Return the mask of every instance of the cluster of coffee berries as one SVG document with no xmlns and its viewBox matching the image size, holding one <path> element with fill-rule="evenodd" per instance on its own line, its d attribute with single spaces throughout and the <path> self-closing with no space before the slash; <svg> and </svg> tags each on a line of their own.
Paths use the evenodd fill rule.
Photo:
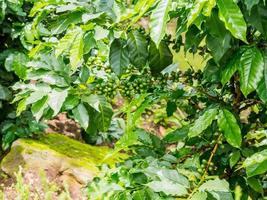
<svg viewBox="0 0 267 200">
<path fill-rule="evenodd" d="M 183 45 L 182 36 L 180 36 L 175 40 L 174 41 L 174 46 L 173 44 L 172 48 L 177 54 L 179 52 L 182 45 Z"/>
<path fill-rule="evenodd" d="M 212 162 L 209 163 L 209 166 L 206 165 L 208 165 L 208 161 L 204 159 L 203 159 L 201 163 L 201 165 L 199 169 L 198 167 L 198 172 L 200 173 L 204 173 L 204 172 L 207 168 L 207 172 L 211 174 L 213 174 L 216 169 L 217 171 L 217 167 L 213 165 L 215 164 Z"/>
<path fill-rule="evenodd" d="M 105 81 L 103 81 L 95 86 L 96 93 L 100 95 L 104 95 L 106 98 L 111 99 L 112 99 L 116 96 L 118 88 L 118 82 L 116 80 L 112 79 L 108 79 L 105 83 Z"/>
<path fill-rule="evenodd" d="M 99 71 L 103 71 L 108 74 L 111 74 L 112 72 L 111 67 L 99 57 L 95 56 L 91 56 L 93 57 L 88 58 L 88 60 L 86 64 L 88 67 L 89 68 L 94 72 Z"/>
<path fill-rule="evenodd" d="M 195 79 L 195 81 L 201 82 L 202 78 L 203 78 L 203 74 L 201 70 L 195 71 L 190 68 L 186 70 L 183 75 L 185 79 L 184 78 L 185 83 L 187 83 L 191 85 L 193 85 Z"/>
<path fill-rule="evenodd" d="M 151 80 L 148 76 L 144 76 L 141 75 L 137 76 L 131 77 L 128 79 L 122 80 L 121 83 L 120 88 L 120 92 L 123 97 L 132 98 L 135 94 L 139 94 L 146 93 L 151 85 Z"/>
<path fill-rule="evenodd" d="M 97 70 L 101 70 L 104 66 L 104 62 L 102 61 L 100 57 L 96 56 L 92 56 L 88 58 L 87 63 L 86 63 L 88 67 L 92 69 L 92 68 L 96 68 Z"/>
</svg>

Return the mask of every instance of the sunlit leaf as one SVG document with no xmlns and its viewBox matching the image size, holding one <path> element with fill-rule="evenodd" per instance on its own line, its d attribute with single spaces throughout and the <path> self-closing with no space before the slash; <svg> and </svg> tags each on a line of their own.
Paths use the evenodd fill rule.
<svg viewBox="0 0 267 200">
<path fill-rule="evenodd" d="M 241 40 L 245 42 L 247 42 L 246 35 L 247 30 L 247 26 L 242 13 L 240 9 L 236 3 L 232 0 L 217 0 L 217 4 L 219 9 L 219 15 L 220 19 L 224 22 L 226 29 L 227 29 L 231 32 L 234 37 Z"/>
<path fill-rule="evenodd" d="M 156 45 L 158 47 L 165 34 L 168 20 L 169 20 L 169 11 L 171 4 L 171 0 L 161 0 L 157 5 L 157 6 L 152 12 L 150 20 L 150 29 L 151 33 L 150 34 L 152 39 Z"/>
<path fill-rule="evenodd" d="M 212 121 L 215 120 L 216 117 L 218 113 L 218 109 L 216 108 L 209 108 L 194 122 L 193 126 L 190 127 L 189 130 L 188 136 L 190 137 L 194 137 L 200 135 L 207 127 L 211 125 Z"/>
<path fill-rule="evenodd" d="M 200 14 L 203 8 L 208 1 L 209 0 L 196 0 L 193 5 L 193 6 L 190 11 L 187 23 L 187 27 L 189 27 L 196 19 Z"/>
<path fill-rule="evenodd" d="M 259 49 L 255 47 L 252 47 L 245 50 L 241 57 L 240 64 L 241 68 L 239 68 L 240 74 L 241 92 L 246 96 L 256 89 L 263 76 L 264 64 L 264 62 L 262 54 Z"/>
<path fill-rule="evenodd" d="M 237 148 L 238 148 L 241 146 L 242 138 L 240 127 L 239 127 L 236 119 L 232 113 L 228 110 L 227 109 L 223 109 L 219 111 L 218 122 L 219 127 L 220 129 L 223 133 L 228 143 Z"/>
<path fill-rule="evenodd" d="M 72 110 L 75 121 L 76 119 L 77 121 L 84 129 L 88 129 L 87 128 L 89 124 L 89 116 L 86 108 L 81 102 L 77 107 Z"/>
<path fill-rule="evenodd" d="M 267 149 L 266 149 L 262 151 L 254 154 L 250 157 L 249 157 L 244 161 L 243 165 L 246 169 L 247 176 L 250 177 L 261 174 L 265 173 L 267 170 Z"/>
</svg>

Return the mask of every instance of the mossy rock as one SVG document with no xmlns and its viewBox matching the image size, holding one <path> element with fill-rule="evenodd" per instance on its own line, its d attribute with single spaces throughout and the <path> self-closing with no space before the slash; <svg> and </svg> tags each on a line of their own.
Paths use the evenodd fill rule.
<svg viewBox="0 0 267 200">
<path fill-rule="evenodd" d="M 123 154 L 119 154 L 116 158 L 113 157 L 107 160 L 103 163 L 103 159 L 109 154 L 113 152 L 111 148 L 100 146 L 94 146 L 88 145 L 59 134 L 48 134 L 40 137 L 38 140 L 28 139 L 19 139 L 13 143 L 11 150 L 1 162 L 1 169 L 6 173 L 12 177 L 19 168 L 19 166 L 26 170 L 43 170 L 52 176 L 67 175 L 74 177 L 80 183 L 85 184 L 98 174 L 100 165 L 105 163 L 111 165 L 113 165 L 121 159 L 127 156 Z"/>
</svg>

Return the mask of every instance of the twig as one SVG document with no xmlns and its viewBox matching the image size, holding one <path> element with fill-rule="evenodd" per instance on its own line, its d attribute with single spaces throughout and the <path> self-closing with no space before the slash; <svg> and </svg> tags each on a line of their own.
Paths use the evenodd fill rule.
<svg viewBox="0 0 267 200">
<path fill-rule="evenodd" d="M 221 134 L 218 138 L 214 147 L 209 158 L 207 165 L 203 174 L 200 180 L 200 181 L 197 186 L 190 194 L 188 198 L 189 199 L 197 192 L 199 188 L 205 180 L 208 169 L 213 158 L 218 148 L 220 139 L 221 139 L 222 135 Z"/>
<path fill-rule="evenodd" d="M 218 138 L 216 143 L 212 151 L 208 161 L 207 165 L 203 174 L 201 178 L 201 181 L 204 181 L 205 179 L 205 177 L 206 175 L 211 162 L 218 148 L 220 139 L 221 139 L 222 135 L 221 134 Z"/>
<path fill-rule="evenodd" d="M 252 106 L 257 104 L 261 104 L 262 102 L 258 100 L 254 99 L 248 99 L 239 103 L 241 104 L 239 105 L 245 104 L 246 104 L 246 105 L 242 107 L 240 105 L 239 110 L 240 112 L 247 109 L 248 108 Z"/>
</svg>

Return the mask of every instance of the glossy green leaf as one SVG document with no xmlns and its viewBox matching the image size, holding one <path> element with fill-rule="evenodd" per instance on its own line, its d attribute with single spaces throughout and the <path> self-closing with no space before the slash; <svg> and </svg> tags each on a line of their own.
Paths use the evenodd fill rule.
<svg viewBox="0 0 267 200">
<path fill-rule="evenodd" d="M 240 79 L 241 89 L 242 93 L 246 96 L 256 89 L 263 76 L 264 64 L 264 62 L 262 54 L 259 49 L 255 47 L 252 47 L 245 50 L 241 57 L 240 64 L 241 68 L 239 69 L 240 73 Z"/>
<path fill-rule="evenodd" d="M 217 83 L 220 82 L 220 67 L 215 62 L 213 59 L 210 59 L 207 63 L 203 71 L 203 78 L 205 82 Z"/>
<path fill-rule="evenodd" d="M 168 180 L 164 180 L 160 181 L 154 181 L 150 182 L 147 184 L 146 185 L 154 191 L 157 192 L 163 192 L 168 195 L 175 195 L 180 196 L 188 194 L 186 188 L 179 184 L 172 182 Z"/>
<path fill-rule="evenodd" d="M 209 0 L 196 0 L 193 5 L 193 7 L 192 7 L 188 16 L 187 27 L 189 27 L 196 19 L 201 13 L 202 10 L 205 5 L 208 1 Z"/>
<path fill-rule="evenodd" d="M 9 54 L 5 61 L 5 67 L 7 71 L 14 71 L 17 76 L 22 79 L 26 78 L 27 70 L 26 64 L 27 66 L 28 57 L 23 53 L 17 52 L 15 53 Z"/>
<path fill-rule="evenodd" d="M 193 126 L 190 127 L 188 135 L 190 137 L 194 137 L 199 135 L 206 129 L 210 126 L 213 120 L 215 120 L 216 117 L 218 113 L 218 109 L 216 108 L 209 108 L 194 122 Z"/>
<path fill-rule="evenodd" d="M 27 75 L 27 79 L 34 80 L 40 80 L 45 83 L 51 84 L 52 85 L 56 85 L 58 87 L 65 87 L 69 86 L 68 82 L 67 82 L 65 77 L 59 75 L 59 73 L 56 73 L 52 71 L 50 72 L 45 71 L 41 70 L 37 70 L 39 71 L 33 71 L 28 73 Z"/>
<path fill-rule="evenodd" d="M 50 106 L 54 113 L 53 112 L 53 116 L 57 115 L 59 112 L 68 94 L 68 91 L 66 90 L 59 90 L 53 89 L 49 95 L 48 104 Z"/>
<path fill-rule="evenodd" d="M 176 102 L 172 101 L 168 101 L 167 103 L 166 112 L 168 117 L 172 116 L 175 111 L 177 110 L 177 106 Z"/>
<path fill-rule="evenodd" d="M 257 89 L 256 89 L 258 94 L 260 98 L 263 102 L 267 103 L 267 51 L 266 49 L 263 53 L 264 63 L 264 67 L 263 76 L 261 80 L 258 85 Z"/>
<path fill-rule="evenodd" d="M 223 109 L 219 111 L 218 120 L 218 125 L 220 129 L 225 137 L 228 143 L 234 147 L 238 148 L 241 146 L 242 138 L 241 131 L 236 119 L 232 113 L 226 109 Z"/>
<path fill-rule="evenodd" d="M 231 41 L 232 37 L 229 31 L 225 29 L 223 22 L 221 22 L 218 16 L 218 12 L 213 11 L 209 18 L 206 20 L 206 24 L 205 25 L 207 29 L 207 33 L 206 40 L 207 46 L 210 50 L 213 57 L 216 62 L 218 63 L 225 54 L 231 47 Z"/>
<path fill-rule="evenodd" d="M 84 54 L 86 54 L 90 52 L 90 50 L 96 47 L 96 42 L 94 36 L 95 35 L 91 32 L 87 33 L 84 35 L 84 51 L 83 49 Z"/>
<path fill-rule="evenodd" d="M 104 38 L 108 38 L 109 32 L 110 31 L 100 26 L 97 26 L 94 28 L 95 32 L 94 37 L 96 41 L 106 39 Z"/>
<path fill-rule="evenodd" d="M 77 107 L 72 110 L 73 116 L 76 121 L 80 124 L 82 128 L 87 129 L 87 128 L 89 124 L 89 117 L 86 107 L 85 108 L 84 104 L 80 103 Z"/>
<path fill-rule="evenodd" d="M 59 42 L 55 49 L 55 54 L 57 57 L 61 55 L 64 52 L 69 52 L 70 60 L 70 64 L 73 71 L 75 72 L 76 69 L 82 64 L 83 58 L 84 43 L 83 38 L 83 32 L 81 28 L 77 27 L 68 32 Z"/>
<path fill-rule="evenodd" d="M 145 198 L 146 200 L 146 195 L 145 190 L 137 190 L 139 191 L 135 191 L 133 194 L 133 200 L 143 200 Z"/>
<path fill-rule="evenodd" d="M 203 39 L 204 39 L 205 35 L 201 32 L 199 30 L 197 26 L 195 25 L 193 25 L 189 27 L 187 33 L 186 31 L 185 39 L 185 43 L 184 47 L 185 51 L 191 50 L 193 54 L 195 54 L 197 50 L 197 48 L 200 44 Z"/>
<path fill-rule="evenodd" d="M 68 29 L 70 25 L 80 23 L 82 22 L 82 16 L 83 12 L 82 12 L 76 11 L 78 12 L 74 12 L 63 14 L 56 18 L 56 20 L 51 23 L 49 27 L 49 29 L 53 35 L 60 34 L 67 30 Z"/>
<path fill-rule="evenodd" d="M 202 13 L 204 13 L 202 14 L 208 17 L 211 16 L 212 9 L 216 6 L 216 0 L 208 0 L 204 6 L 203 9 Z"/>
<path fill-rule="evenodd" d="M 110 49 L 109 60 L 111 67 L 113 70 L 117 75 L 121 75 L 122 72 L 128 67 L 129 63 L 128 52 L 126 48 L 124 46 L 123 41 L 119 40 L 120 39 L 115 39 L 112 43 Z"/>
<path fill-rule="evenodd" d="M 224 22 L 226 29 L 227 29 L 231 32 L 234 37 L 241 40 L 245 42 L 247 42 L 246 36 L 247 26 L 242 13 L 240 9 L 236 3 L 232 0 L 217 0 L 217 4 L 219 9 L 219 18 Z"/>
<path fill-rule="evenodd" d="M 246 172 L 248 177 L 251 177 L 256 175 L 263 174 L 267 171 L 267 149 L 264 150 L 260 152 L 258 152 L 254 154 L 250 157 L 249 157 L 244 161 L 243 166 L 244 167 L 246 168 Z"/>
<path fill-rule="evenodd" d="M 82 20 L 85 25 L 87 22 L 98 18 L 102 15 L 103 15 L 103 12 L 98 12 L 100 13 L 92 14 L 91 13 L 89 14 L 87 13 L 82 15 Z"/>
<path fill-rule="evenodd" d="M 255 28 L 262 34 L 266 37 L 267 35 L 267 16 L 266 14 L 267 4 L 262 1 L 260 1 L 257 6 L 253 6 L 250 13 L 244 13 L 246 14 L 246 18 L 248 22 L 249 23 Z M 255 0 L 250 0 L 253 1 Z"/>
<path fill-rule="evenodd" d="M 189 126 L 183 126 L 183 127 L 173 131 L 167 134 L 163 139 L 165 142 L 170 143 L 175 143 L 182 140 L 187 137 L 187 136 L 189 130 Z"/>
<path fill-rule="evenodd" d="M 48 101 L 48 97 L 47 95 L 45 96 L 41 99 L 33 104 L 32 105 L 31 110 L 33 114 L 33 116 L 37 119 L 35 120 L 39 121 L 43 115 L 45 110 L 48 106 L 47 101 Z"/>
<path fill-rule="evenodd" d="M 230 155 L 230 158 L 229 163 L 231 168 L 233 168 L 233 166 L 235 166 L 240 159 L 241 156 L 240 151 L 237 151 L 233 153 Z"/>
<path fill-rule="evenodd" d="M 156 45 L 152 42 L 149 47 L 149 66 L 151 70 L 152 73 L 155 74 L 159 73 L 164 69 L 171 64 L 172 64 L 173 56 L 168 46 L 165 42 L 161 42 L 158 49 L 157 49 Z"/>
<path fill-rule="evenodd" d="M 165 34 L 168 20 L 169 20 L 169 12 L 171 4 L 171 0 L 161 0 L 157 5 L 157 6 L 152 12 L 150 19 L 150 31 L 151 31 L 150 35 L 152 39 L 156 45 L 158 47 Z"/>
<path fill-rule="evenodd" d="M 113 112 L 111 105 L 106 101 L 105 97 L 96 95 L 90 95 L 90 96 L 83 98 L 82 97 L 82 101 L 86 103 L 96 110 L 98 113 L 95 114 L 95 116 L 89 116 L 93 118 L 93 117 L 96 118 L 97 124 L 93 125 L 96 126 L 97 126 L 99 130 L 104 132 L 107 131 L 110 125 Z"/>
<path fill-rule="evenodd" d="M 209 180 L 202 184 L 199 188 L 200 191 L 213 191 L 228 192 L 230 191 L 229 187 L 229 183 L 225 180 L 216 179 L 214 180 Z"/>
<path fill-rule="evenodd" d="M 15 141 L 16 137 L 16 135 L 12 132 L 6 132 L 8 133 L 4 135 L 2 139 L 2 148 L 3 150 L 7 150 L 9 148 L 13 141 Z"/>
<path fill-rule="evenodd" d="M 76 71 L 78 67 L 80 67 L 83 61 L 83 52 L 84 46 L 83 35 L 83 31 L 80 29 L 78 29 L 78 32 L 70 48 L 70 64 L 73 72 L 75 72 Z"/>
<path fill-rule="evenodd" d="M 260 0 L 244 0 L 245 6 L 246 4 L 247 9 L 249 12 L 250 13 L 253 6 L 254 6 L 258 4 Z"/>
<path fill-rule="evenodd" d="M 45 96 L 47 95 L 47 92 L 41 90 L 38 90 L 31 92 L 32 93 L 28 96 L 30 97 L 27 97 L 26 101 L 26 105 L 32 104 L 40 100 Z"/>
<path fill-rule="evenodd" d="M 4 19 L 5 18 L 7 5 L 5 1 L 1 1 L 0 4 L 0 22 L 1 24 Z"/>
<path fill-rule="evenodd" d="M 40 1 L 35 3 L 34 4 L 30 11 L 29 16 L 31 17 L 35 17 L 33 16 L 37 14 L 35 13 L 39 13 L 37 12 L 39 11 L 49 4 L 49 3 L 44 1 Z"/>
<path fill-rule="evenodd" d="M 137 2 L 134 7 L 134 12 L 138 14 L 137 16 L 133 17 L 131 16 L 133 15 L 130 15 L 131 19 L 132 20 L 131 25 L 135 24 L 149 9 L 152 5 L 153 6 L 156 1 L 157 0 L 144 0 L 140 1 L 137 1 Z"/>
<path fill-rule="evenodd" d="M 263 194 L 263 187 L 259 179 L 258 179 L 254 177 L 250 177 L 252 178 L 248 178 L 247 181 L 247 182 L 252 189 L 257 192 Z"/>
<path fill-rule="evenodd" d="M 55 53 L 56 57 L 60 56 L 64 51 L 68 51 L 70 48 L 74 40 L 79 33 L 79 28 L 75 28 L 77 29 L 72 29 L 70 30 L 65 34 L 63 38 L 61 38 L 59 42 L 55 48 Z"/>
<path fill-rule="evenodd" d="M 0 83 L 0 100 L 6 100 L 6 101 L 11 99 L 12 95 L 11 91 L 6 87 L 1 85 Z"/>
<path fill-rule="evenodd" d="M 137 31 L 132 31 L 134 32 L 130 32 L 128 35 L 127 45 L 130 57 L 130 60 L 133 65 L 137 67 L 141 67 L 145 66 L 148 58 L 148 45 L 145 37 L 141 33 Z"/>
<path fill-rule="evenodd" d="M 64 102 L 63 106 L 64 108 L 62 109 L 67 110 L 71 110 L 77 106 L 78 106 L 80 99 L 77 95 L 75 95 L 71 94 L 67 96 Z"/>
<path fill-rule="evenodd" d="M 207 193 L 205 192 L 197 192 L 189 199 L 192 200 L 206 200 L 207 198 Z"/>
<path fill-rule="evenodd" d="M 239 54 L 235 54 L 235 55 L 227 64 L 223 70 L 222 68 L 221 75 L 221 82 L 224 86 L 227 83 L 238 69 L 240 66 L 240 56 Z"/>
<path fill-rule="evenodd" d="M 26 110 L 27 106 L 26 105 L 26 99 L 21 99 L 23 100 L 20 100 L 17 106 L 16 113 L 17 116 L 19 116 L 22 112 Z"/>
</svg>

